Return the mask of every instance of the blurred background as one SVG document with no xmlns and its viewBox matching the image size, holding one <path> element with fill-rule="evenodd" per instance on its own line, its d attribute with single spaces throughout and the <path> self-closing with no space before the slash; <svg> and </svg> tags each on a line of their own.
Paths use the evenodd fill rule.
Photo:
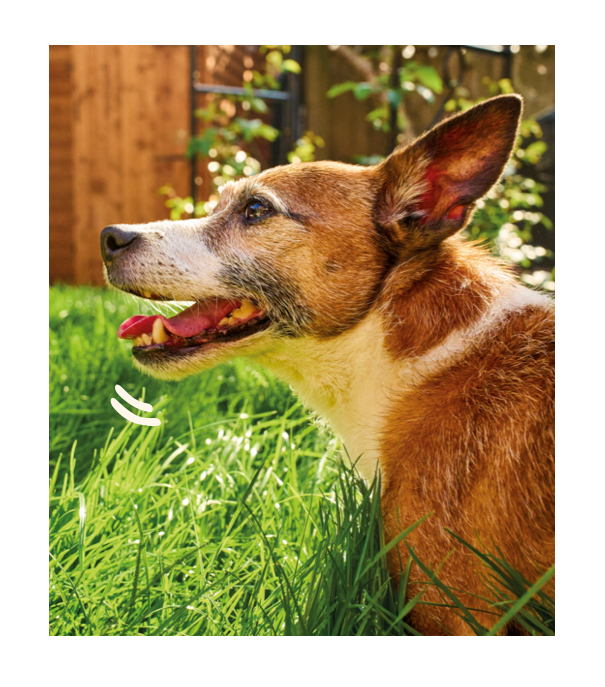
<svg viewBox="0 0 605 687">
<path fill-rule="evenodd" d="M 546 45 L 462 46 L 238 46 L 50 46 L 50 283 L 103 284 L 98 234 L 111 223 L 137 223 L 206 215 L 217 202 L 219 185 L 275 165 L 326 159 L 374 165 L 399 145 L 406 144 L 448 115 L 497 94 L 515 92 L 524 96 L 525 108 L 519 147 L 502 180 L 479 205 L 468 236 L 488 240 L 494 253 L 512 262 L 526 284 L 554 291 L 554 85 L 555 47 Z"/>
</svg>

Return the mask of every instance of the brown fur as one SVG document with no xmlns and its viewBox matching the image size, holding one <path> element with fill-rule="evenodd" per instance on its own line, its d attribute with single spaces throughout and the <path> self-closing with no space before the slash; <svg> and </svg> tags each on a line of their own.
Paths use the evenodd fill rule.
<svg viewBox="0 0 605 687">
<path fill-rule="evenodd" d="M 407 148 L 395 151 L 383 164 L 368 168 L 323 161 L 280 167 L 225 187 L 219 205 L 208 219 L 135 227 L 136 239 L 106 261 L 108 281 L 126 290 L 166 295 L 178 300 L 251 299 L 267 314 L 272 326 L 233 343 L 204 345 L 178 357 L 162 351 L 137 361 L 140 368 L 162 378 L 177 378 L 242 354 L 267 365 L 294 386 L 316 411 L 326 416 L 358 455 L 364 453 L 370 475 L 373 459 L 379 462 L 383 486 L 382 505 L 389 538 L 431 511 L 433 515 L 407 538 L 423 562 L 436 568 L 452 550 L 439 578 L 461 591 L 462 601 L 485 610 L 470 594 L 487 594 L 478 576 L 476 559 L 445 531 L 446 526 L 473 544 L 497 547 L 532 582 L 554 562 L 554 308 L 550 302 L 518 286 L 509 270 L 482 249 L 453 235 L 469 221 L 476 201 L 496 183 L 512 151 L 521 110 L 519 97 L 497 97 L 441 124 Z M 424 634 L 466 634 L 468 629 L 451 610 L 420 604 L 413 612 L 412 623 Z M 402 544 L 390 554 L 389 565 L 395 581 L 408 555 Z M 246 207 L 259 199 L 271 209 L 259 221 L 246 218 Z M 412 589 L 425 579 L 413 566 Z M 481 612 L 478 618 L 489 628 L 495 617 Z M 434 589 L 429 589 L 424 600 L 441 602 Z"/>
<path fill-rule="evenodd" d="M 544 573 L 554 559 L 554 311 L 532 308 L 508 315 L 495 336 L 493 331 L 477 342 L 460 362 L 419 386 L 413 393 L 401 398 L 392 406 L 386 426 L 397 429 L 382 436 L 383 508 L 387 530 L 393 535 L 422 515 L 434 511 L 434 515 L 407 538 L 422 561 L 436 567 L 451 550 L 455 551 L 439 575 L 444 583 L 485 597 L 486 589 L 475 573 L 476 560 L 444 532 L 446 526 L 478 548 L 498 546 L 506 559 L 532 581 L 538 578 L 538 565 Z M 450 611 L 434 612 L 432 618 L 419 609 L 416 626 L 427 634 L 441 634 L 439 623 L 456 634 L 466 628 Z M 398 557 L 391 555 L 390 569 L 395 576 L 399 569 Z M 430 589 L 424 600 L 440 601 L 437 593 Z M 493 616 L 479 617 L 488 627 L 494 623 Z M 398 547 L 404 563 L 408 557 L 404 545 Z M 477 601 L 467 596 L 466 603 L 477 608 Z"/>
<path fill-rule="evenodd" d="M 511 278 L 493 258 L 471 244 L 449 239 L 433 251 L 420 252 L 394 270 L 381 294 L 381 300 L 389 323 L 387 343 L 390 352 L 395 358 L 419 356 L 441 343 L 451 332 L 472 324 L 482 315 L 488 302 Z"/>
</svg>

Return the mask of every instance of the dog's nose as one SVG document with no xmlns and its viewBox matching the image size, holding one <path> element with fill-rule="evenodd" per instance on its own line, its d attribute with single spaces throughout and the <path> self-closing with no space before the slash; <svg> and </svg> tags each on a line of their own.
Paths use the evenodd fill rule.
<svg viewBox="0 0 605 687">
<path fill-rule="evenodd" d="M 119 253 L 125 250 L 127 247 L 132 245 L 138 236 L 137 232 L 121 228 L 117 226 L 108 226 L 103 229 L 101 233 L 101 250 L 103 259 L 106 263 L 115 257 Z"/>
</svg>

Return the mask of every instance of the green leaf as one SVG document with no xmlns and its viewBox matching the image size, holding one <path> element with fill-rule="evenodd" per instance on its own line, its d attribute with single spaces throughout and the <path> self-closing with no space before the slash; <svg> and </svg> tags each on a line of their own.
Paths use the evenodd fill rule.
<svg viewBox="0 0 605 687">
<path fill-rule="evenodd" d="M 253 74 L 252 82 L 251 82 L 254 87 L 259 88 L 263 87 L 265 83 L 265 78 L 261 73 L 256 70 L 253 70 L 252 74 Z"/>
<path fill-rule="evenodd" d="M 401 84 L 405 81 L 415 81 L 415 63 L 409 63 L 406 67 L 401 68 L 399 71 L 399 80 Z"/>
<path fill-rule="evenodd" d="M 243 118 L 236 118 L 233 123 L 233 130 L 242 134 L 247 141 L 252 140 L 254 133 L 263 122 L 259 119 L 248 120 Z"/>
<path fill-rule="evenodd" d="M 545 216 L 547 215 L 542 214 L 541 221 L 541 222 L 547 229 L 552 230 L 554 225 L 553 224 L 549 217 Z"/>
<path fill-rule="evenodd" d="M 348 81 L 332 86 L 327 93 L 328 98 L 333 98 L 345 92 L 353 90 L 357 85 L 357 83 L 352 81 Z"/>
<path fill-rule="evenodd" d="M 279 70 L 282 66 L 283 57 L 282 53 L 276 50 L 273 50 L 266 55 L 267 62 Z"/>
<path fill-rule="evenodd" d="M 264 100 L 255 97 L 251 99 L 250 103 L 252 109 L 256 112 L 265 113 L 268 111 L 268 107 Z"/>
<path fill-rule="evenodd" d="M 295 73 L 300 73 L 301 69 L 300 65 L 294 60 L 290 59 L 286 59 L 283 63 L 283 69 L 290 72 Z"/>
<path fill-rule="evenodd" d="M 267 86 L 271 89 L 278 90 L 280 89 L 280 85 L 278 80 L 274 77 L 272 75 L 266 74 L 265 77 L 265 82 Z"/>
<path fill-rule="evenodd" d="M 280 135 L 280 131 L 272 126 L 266 124 L 262 124 L 257 130 L 254 137 L 261 137 L 272 142 Z"/>
<path fill-rule="evenodd" d="M 522 120 L 520 124 L 519 132 L 522 137 L 526 137 L 530 136 L 532 132 L 532 128 L 537 124 L 534 118 L 527 118 L 529 119 Z"/>
<path fill-rule="evenodd" d="M 525 150 L 524 159 L 529 162 L 533 165 L 537 163 L 540 159 L 547 148 L 547 144 L 543 141 L 535 141 L 527 146 Z"/>
<path fill-rule="evenodd" d="M 248 120 L 241 118 L 236 118 L 233 124 L 233 129 L 240 132 L 244 138 L 245 141 L 249 142 L 254 138 L 264 138 L 267 140 L 272 141 L 276 139 L 280 132 L 273 127 L 264 123 L 259 119 Z"/>
<path fill-rule="evenodd" d="M 366 119 L 369 121 L 381 120 L 387 117 L 388 114 L 386 109 L 383 105 L 382 107 L 376 109 L 372 111 L 366 115 Z"/>
<path fill-rule="evenodd" d="M 372 94 L 373 90 L 372 85 L 367 82 L 360 82 L 355 85 L 354 92 L 356 99 L 360 100 L 364 100 L 368 98 Z"/>
<path fill-rule="evenodd" d="M 437 71 L 433 67 L 426 65 L 417 66 L 415 70 L 417 81 L 430 90 L 437 94 L 441 94 L 443 90 L 443 82 Z"/>
<path fill-rule="evenodd" d="M 206 129 L 201 136 L 194 137 L 190 139 L 187 151 L 186 150 L 186 155 L 190 160 L 195 154 L 199 154 L 203 156 L 208 156 L 210 149 L 216 144 L 217 130 L 215 127 L 211 127 Z"/>
<path fill-rule="evenodd" d="M 502 95 L 503 94 L 510 94 L 514 93 L 514 88 L 513 88 L 510 80 L 508 79 L 502 79 L 497 83 L 500 87 Z"/>
</svg>

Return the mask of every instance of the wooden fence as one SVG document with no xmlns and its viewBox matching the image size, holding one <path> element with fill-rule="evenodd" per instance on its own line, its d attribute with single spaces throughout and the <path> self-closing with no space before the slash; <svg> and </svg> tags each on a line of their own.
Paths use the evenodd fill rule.
<svg viewBox="0 0 605 687">
<path fill-rule="evenodd" d="M 188 46 L 50 46 L 50 280 L 71 283 L 103 283 L 98 235 L 103 227 L 113 223 L 141 223 L 167 218 L 170 214 L 158 189 L 169 183 L 181 197 L 190 195 L 191 169 L 185 154 L 190 133 L 190 59 Z M 351 161 L 354 155 L 388 154 L 390 136 L 367 125 L 366 114 L 377 105 L 372 98 L 359 103 L 349 92 L 333 100 L 325 97 L 331 85 L 348 80 L 361 81 L 365 78 L 351 51 L 331 50 L 326 46 L 306 46 L 303 59 L 303 126 L 324 138 L 326 147 L 317 151 L 317 158 Z M 260 59 L 256 46 L 199 46 L 197 58 L 200 82 L 241 86 L 243 71 L 259 64 Z M 515 58 L 515 87 L 525 96 L 527 113 L 532 114 L 554 101 L 554 48 L 541 61 L 549 74 L 549 80 L 536 74 L 536 61 Z M 498 78 L 502 68 L 498 57 L 470 56 L 473 67 L 466 79 L 470 99 L 479 95 L 482 77 Z M 423 133 L 436 108 L 415 94 L 405 106 L 415 134 Z M 432 63 L 440 71 L 444 47 L 417 46 L 417 55 L 423 63 Z M 200 199 L 210 194 L 208 171 L 204 162 L 196 172 Z M 198 107 L 206 101 L 199 95 Z"/>
<path fill-rule="evenodd" d="M 166 198 L 157 193 L 163 185 L 170 184 L 181 197 L 190 194 L 190 164 L 185 155 L 190 133 L 190 59 L 188 46 L 50 46 L 50 280 L 71 283 L 103 283 L 98 239 L 102 228 L 112 223 L 141 223 L 167 218 Z M 239 86 L 248 53 L 244 46 L 198 46 L 199 81 Z M 199 183 L 207 182 L 207 171 L 200 169 Z M 198 96 L 201 107 L 204 96 Z"/>
</svg>

